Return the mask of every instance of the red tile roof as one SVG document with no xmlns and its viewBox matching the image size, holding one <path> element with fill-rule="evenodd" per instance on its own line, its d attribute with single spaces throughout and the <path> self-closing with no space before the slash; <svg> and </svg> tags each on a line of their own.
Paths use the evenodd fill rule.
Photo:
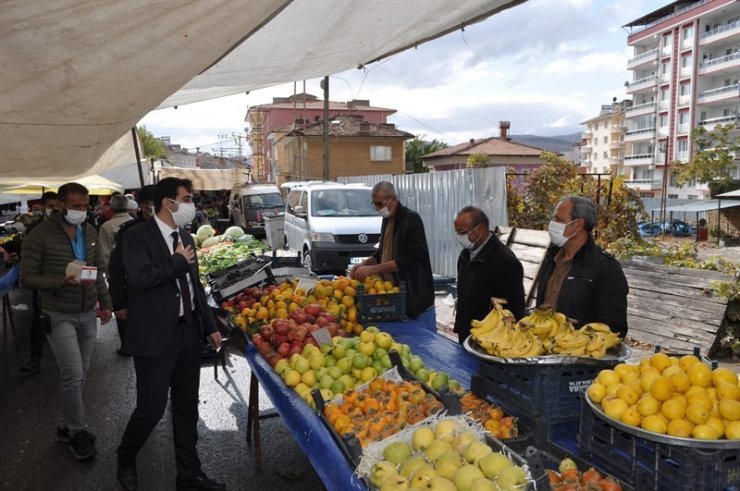
<svg viewBox="0 0 740 491">
<path fill-rule="evenodd" d="M 329 136 L 341 136 L 380 137 L 402 137 L 405 139 L 415 138 L 413 134 L 396 129 L 394 124 L 385 124 L 373 123 L 366 121 L 360 116 L 336 116 L 330 119 L 329 130 Z M 311 122 L 304 126 L 297 123 L 295 128 L 291 125 L 273 131 L 273 133 L 284 133 L 288 136 L 323 136 L 323 121 L 316 122 Z"/>
<path fill-rule="evenodd" d="M 467 156 L 480 153 L 492 156 L 539 156 L 543 149 L 536 147 L 522 144 L 507 140 L 502 140 L 497 137 L 490 137 L 488 138 L 475 140 L 442 149 L 422 156 L 421 159 L 433 159 L 439 157 L 451 156 L 458 155 Z"/>
</svg>

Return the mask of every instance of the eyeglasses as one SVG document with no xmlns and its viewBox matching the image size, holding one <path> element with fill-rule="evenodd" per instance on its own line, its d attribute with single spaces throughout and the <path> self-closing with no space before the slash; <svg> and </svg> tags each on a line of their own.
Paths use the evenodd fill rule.
<svg viewBox="0 0 740 491">
<path fill-rule="evenodd" d="M 393 196 L 391 196 L 380 202 L 372 201 L 371 200 L 371 204 L 377 209 L 381 209 L 385 207 L 387 203 Z"/>
<path fill-rule="evenodd" d="M 456 230 L 457 235 L 463 236 L 468 234 L 475 229 L 478 225 L 478 224 L 472 226 L 466 230 L 458 232 Z"/>
</svg>

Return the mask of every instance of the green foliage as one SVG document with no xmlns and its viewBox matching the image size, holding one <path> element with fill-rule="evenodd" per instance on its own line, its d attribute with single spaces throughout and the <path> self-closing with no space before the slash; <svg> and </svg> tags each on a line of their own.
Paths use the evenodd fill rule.
<svg viewBox="0 0 740 491">
<path fill-rule="evenodd" d="M 476 153 L 469 156 L 467 160 L 467 168 L 479 168 L 486 167 L 490 165 L 490 158 L 487 154 L 481 153 Z"/>
<path fill-rule="evenodd" d="M 719 124 L 711 131 L 702 126 L 697 127 L 692 132 L 691 137 L 697 151 L 690 162 L 686 164 L 677 163 L 674 172 L 678 186 L 682 186 L 692 180 L 703 183 L 728 183 L 733 180 L 734 157 L 740 150 L 737 139 L 729 134 L 736 126 L 732 124 L 723 125 Z"/>
<path fill-rule="evenodd" d="M 166 156 L 164 147 L 161 141 L 153 135 L 153 133 L 147 130 L 146 126 L 142 125 L 137 128 L 139 138 L 142 143 L 143 148 L 142 150 L 145 157 L 163 158 Z"/>
<path fill-rule="evenodd" d="M 425 135 L 418 135 L 413 139 L 407 142 L 406 143 L 406 163 L 410 162 L 413 163 L 414 173 L 420 173 L 429 172 L 429 169 L 422 164 L 422 156 L 448 147 L 447 143 L 435 139 L 431 140 L 424 140 Z"/>
<path fill-rule="evenodd" d="M 577 195 L 589 197 L 595 201 L 599 210 L 599 219 L 596 229 L 599 243 L 606 246 L 622 237 L 638 237 L 636 217 L 645 212 L 642 202 L 635 191 L 625 186 L 623 177 L 617 176 L 599 181 L 591 176 L 579 175 L 577 167 L 570 161 L 550 152 L 543 152 L 539 158 L 547 163 L 532 171 L 526 178 L 511 175 L 507 176 L 507 203 L 510 225 L 514 227 L 545 230 L 550 220 L 555 207 L 562 198 L 571 195 Z"/>
</svg>

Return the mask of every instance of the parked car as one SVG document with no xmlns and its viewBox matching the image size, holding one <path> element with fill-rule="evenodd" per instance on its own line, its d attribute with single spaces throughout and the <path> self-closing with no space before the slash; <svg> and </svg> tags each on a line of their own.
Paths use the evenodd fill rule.
<svg viewBox="0 0 740 491">
<path fill-rule="evenodd" d="M 672 220 L 674 221 L 661 223 L 656 221 L 650 222 L 644 222 L 638 223 L 638 230 L 641 237 L 651 237 L 663 234 L 670 234 L 676 237 L 690 237 L 696 233 L 695 229 L 692 225 L 680 220 Z"/>
<path fill-rule="evenodd" d="M 382 219 L 372 205 L 371 187 L 360 185 L 320 182 L 314 182 L 292 188 L 288 196 L 284 222 L 285 240 L 289 248 L 299 253 L 302 258 L 304 266 L 314 271 L 345 271 L 348 265 L 358 263 L 373 253 L 379 238 Z"/>
<path fill-rule="evenodd" d="M 664 231 L 659 222 L 643 222 L 638 224 L 638 230 L 641 237 L 651 237 L 661 235 Z"/>
</svg>

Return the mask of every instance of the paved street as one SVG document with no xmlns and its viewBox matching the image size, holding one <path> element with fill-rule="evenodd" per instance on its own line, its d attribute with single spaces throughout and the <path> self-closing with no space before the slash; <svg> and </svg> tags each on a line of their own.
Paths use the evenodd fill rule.
<svg viewBox="0 0 740 491">
<path fill-rule="evenodd" d="M 88 462 L 77 462 L 66 445 L 54 442 L 56 419 L 59 409 L 58 374 L 50 348 L 45 347 L 42 372 L 37 375 L 24 375 L 19 369 L 28 356 L 28 329 L 31 312 L 15 310 L 19 349 L 16 353 L 10 334 L 4 349 L 0 372 L 0 489 L 19 490 L 119 490 L 115 477 L 115 449 L 135 403 L 135 381 L 132 359 L 117 355 L 118 337 L 114 323 L 100 326 L 96 349 L 86 387 L 86 404 L 91 429 L 97 436 L 98 457 Z M 324 489 L 317 475 L 278 417 L 262 421 L 263 471 L 255 471 L 252 448 L 246 443 L 246 408 L 250 373 L 245 358 L 231 354 L 225 376 L 219 369 L 219 380 L 214 380 L 211 361 L 205 361 L 201 371 L 200 441 L 198 446 L 204 469 L 210 475 L 226 482 L 230 490 L 318 490 Z M 139 487 L 142 491 L 174 489 L 175 469 L 169 409 L 138 457 Z M 11 297 L 13 305 L 30 304 L 30 294 L 17 290 Z M 260 397 L 262 409 L 270 409 L 269 399 L 264 394 Z M 295 471 L 302 475 L 297 480 L 281 476 Z"/>
</svg>

